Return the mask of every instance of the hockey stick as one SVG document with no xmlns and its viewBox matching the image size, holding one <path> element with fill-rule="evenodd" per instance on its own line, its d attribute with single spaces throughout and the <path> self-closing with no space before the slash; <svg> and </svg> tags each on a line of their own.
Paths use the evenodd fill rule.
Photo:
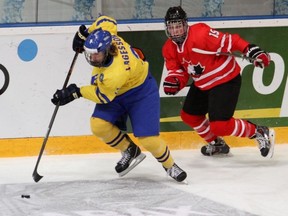
<svg viewBox="0 0 288 216">
<path fill-rule="evenodd" d="M 55 107 L 52 117 L 50 121 L 46 135 L 44 138 L 44 140 L 39 154 L 38 157 L 34 170 L 32 176 L 35 182 L 37 182 L 41 180 L 43 176 L 39 175 L 37 171 L 39 163 L 44 151 L 49 135 L 53 124 L 57 113 L 59 108 L 59 102 Z M 68 83 L 77 58 L 79 53 L 77 52 L 76 51 L 73 59 L 69 70 L 64 83 L 63 88 L 65 88 L 66 87 Z"/>
<path fill-rule="evenodd" d="M 252 58 L 251 58 L 244 55 L 234 53 L 224 52 L 217 52 L 204 50 L 196 48 L 192 48 L 192 52 L 193 51 L 197 53 L 209 55 L 221 55 L 232 56 L 248 60 L 253 61 L 256 59 Z"/>
</svg>

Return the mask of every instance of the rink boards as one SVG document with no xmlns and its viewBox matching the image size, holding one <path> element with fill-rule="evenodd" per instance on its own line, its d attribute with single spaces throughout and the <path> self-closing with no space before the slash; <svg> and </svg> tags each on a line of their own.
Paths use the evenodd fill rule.
<svg viewBox="0 0 288 216">
<path fill-rule="evenodd" d="M 0 90 L 3 84 L 8 83 L 7 87 L 0 97 L 1 102 L 0 123 L 0 157 L 6 157 L 38 155 L 50 120 L 55 107 L 50 101 L 55 90 L 62 87 L 74 54 L 70 47 L 78 26 L 47 26 L 8 28 L 0 28 L 0 44 L 3 49 L 0 53 L 1 64 L 10 75 L 9 81 L 0 73 Z M 241 67 L 242 81 L 242 86 L 236 110 L 235 117 L 247 119 L 258 125 L 264 125 L 275 128 L 277 144 L 287 143 L 288 111 L 288 73 L 286 69 L 288 52 L 285 48 L 288 44 L 286 37 L 288 33 L 288 19 L 280 20 L 257 20 L 233 22 L 211 22 L 210 25 L 222 31 L 240 34 L 245 39 L 259 45 L 270 53 L 272 61 L 271 66 L 264 69 L 256 68 L 247 61 L 240 59 L 236 59 Z M 159 92 L 161 99 L 161 136 L 172 149 L 189 149 L 198 148 L 205 143 L 186 125 L 181 121 L 179 114 L 189 87 L 185 87 L 177 96 L 166 96 L 163 91 L 163 80 L 167 73 L 161 53 L 162 46 L 167 38 L 163 28 L 163 23 L 149 24 L 136 25 L 132 24 L 119 25 L 119 34 L 134 46 L 142 48 L 150 64 L 150 71 L 156 79 L 159 85 Z M 95 104 L 82 98 L 59 109 L 44 154 L 66 154 L 104 152 L 113 152 L 107 146 L 91 135 L 89 120 Z M 69 83 L 75 83 L 80 86 L 86 85 L 90 82 L 91 68 L 87 63 L 84 56 L 80 55 L 76 63 Z M 226 141 L 232 146 L 255 146 L 255 141 L 247 138 L 240 138 L 226 137 Z M 128 134 L 132 131 L 128 124 Z M 48 44 L 47 41 L 54 41 Z M 272 44 L 271 41 L 278 41 Z"/>
<path fill-rule="evenodd" d="M 51 137 L 49 138 L 45 149 L 44 154 L 49 155 L 74 154 L 84 154 L 99 153 L 116 152 L 115 150 L 105 144 L 94 136 L 85 136 Z M 30 138 L 8 139 L 0 139 L 0 157 L 34 156 L 39 154 L 44 138 L 40 137 L 41 138 Z M 167 143 L 171 150 L 198 149 L 206 143 L 193 131 L 180 131 L 178 132 L 162 132 L 160 135 L 163 140 Z M 247 138 L 229 137 L 225 137 L 225 141 L 232 147 L 236 147 L 257 146 L 256 141 Z M 275 127 L 274 129 L 276 133 L 276 146 L 282 144 L 287 144 L 287 127 Z M 137 140 L 132 134 L 129 134 L 136 143 L 139 144 Z M 277 151 L 277 146 L 274 150 Z"/>
</svg>

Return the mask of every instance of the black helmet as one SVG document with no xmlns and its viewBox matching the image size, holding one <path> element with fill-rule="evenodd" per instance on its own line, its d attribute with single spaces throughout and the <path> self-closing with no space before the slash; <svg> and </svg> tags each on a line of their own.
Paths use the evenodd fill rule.
<svg viewBox="0 0 288 216">
<path fill-rule="evenodd" d="M 174 42 L 178 44 L 182 44 L 186 38 L 187 34 L 188 25 L 188 21 L 186 13 L 181 7 L 182 6 L 176 6 L 174 7 L 170 7 L 167 11 L 165 18 L 166 34 L 169 38 L 171 38 Z M 171 29 L 173 24 L 182 25 L 183 25 L 183 32 L 180 34 L 174 35 L 173 33 L 171 36 L 171 32 L 168 30 Z"/>
<path fill-rule="evenodd" d="M 187 17 L 186 12 L 180 7 L 182 6 L 174 6 L 176 7 L 171 7 L 167 10 L 165 18 L 165 23 L 170 22 L 168 21 L 182 20 L 187 21 Z"/>
</svg>

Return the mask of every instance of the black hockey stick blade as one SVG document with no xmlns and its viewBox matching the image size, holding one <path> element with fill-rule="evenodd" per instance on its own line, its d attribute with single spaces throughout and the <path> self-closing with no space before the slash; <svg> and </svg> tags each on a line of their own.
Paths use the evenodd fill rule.
<svg viewBox="0 0 288 216">
<path fill-rule="evenodd" d="M 39 175 L 37 171 L 38 170 L 34 170 L 33 174 L 32 175 L 33 178 L 35 182 L 39 182 L 43 177 L 44 176 Z"/>
</svg>

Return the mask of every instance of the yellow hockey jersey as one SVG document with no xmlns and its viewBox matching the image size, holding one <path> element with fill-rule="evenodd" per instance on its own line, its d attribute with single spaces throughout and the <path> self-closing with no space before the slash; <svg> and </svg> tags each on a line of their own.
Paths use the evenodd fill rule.
<svg viewBox="0 0 288 216">
<path fill-rule="evenodd" d="M 117 55 L 113 57 L 112 62 L 108 66 L 98 67 L 93 67 L 91 81 L 91 85 L 81 87 L 80 90 L 81 93 L 84 98 L 91 100 L 97 103 L 108 103 L 112 101 L 115 97 L 120 95 L 132 89 L 141 85 L 145 80 L 148 74 L 149 67 L 148 62 L 141 60 L 137 54 L 130 45 L 117 35 L 117 24 L 116 20 L 110 17 L 106 16 L 101 16 L 89 27 L 88 32 L 90 33 L 98 28 L 102 28 L 102 29 L 110 32 L 112 36 L 112 42 L 117 48 Z"/>
</svg>

